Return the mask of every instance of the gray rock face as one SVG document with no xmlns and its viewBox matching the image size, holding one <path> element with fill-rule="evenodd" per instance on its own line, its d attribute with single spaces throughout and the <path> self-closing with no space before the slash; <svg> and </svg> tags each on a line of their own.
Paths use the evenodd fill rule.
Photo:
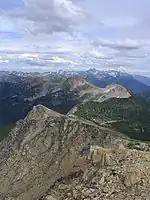
<svg viewBox="0 0 150 200">
<path fill-rule="evenodd" d="M 11 198 L 17 200 L 34 200 L 40 198 L 49 188 L 52 185 L 59 179 L 67 176 L 78 171 L 82 168 L 84 157 L 88 154 L 91 143 L 104 144 L 111 144 L 112 142 L 118 141 L 118 136 L 115 132 L 110 134 L 110 130 L 104 129 L 90 123 L 71 118 L 60 114 L 48 109 L 40 105 L 33 108 L 26 118 L 15 127 L 7 138 L 0 144 L 0 199 L 5 200 Z"/>
</svg>

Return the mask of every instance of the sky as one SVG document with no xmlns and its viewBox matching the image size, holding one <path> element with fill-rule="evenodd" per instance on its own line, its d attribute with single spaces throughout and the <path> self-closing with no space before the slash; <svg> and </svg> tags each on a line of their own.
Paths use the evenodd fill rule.
<svg viewBox="0 0 150 200">
<path fill-rule="evenodd" d="M 63 0 L 0 0 L 0 70 L 38 71 L 74 70 L 83 70 L 91 68 L 95 68 L 100 70 L 111 69 L 122 69 L 128 72 L 141 74 L 150 76 L 150 11 L 149 13 L 150 4 L 150 0 Z"/>
</svg>

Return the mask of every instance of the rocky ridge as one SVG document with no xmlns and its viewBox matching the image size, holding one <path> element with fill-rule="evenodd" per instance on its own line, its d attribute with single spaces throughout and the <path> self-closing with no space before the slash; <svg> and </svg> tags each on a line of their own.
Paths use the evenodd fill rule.
<svg viewBox="0 0 150 200">
<path fill-rule="evenodd" d="M 71 96 L 75 98 L 80 100 L 80 102 L 85 103 L 83 102 L 91 101 L 102 102 L 107 100 L 111 98 L 127 98 L 131 97 L 131 95 L 126 88 L 120 85 L 116 84 L 111 84 L 104 88 L 97 87 L 91 84 L 84 79 L 80 77 L 71 77 L 73 78 L 68 78 L 63 84 L 61 88 L 62 91 L 67 91 L 71 93 L 72 91 L 72 95 Z"/>
<path fill-rule="evenodd" d="M 66 71 L 60 70 L 55 72 L 49 71 L 51 72 L 42 72 L 44 73 L 35 72 L 29 73 L 13 71 L 12 72 L 6 71 L 0 71 L 0 82 L 10 82 L 14 83 L 14 82 L 18 83 L 18 80 L 23 80 L 30 77 L 31 78 L 43 77 L 49 80 L 63 80 L 71 77 L 72 76 L 79 76 L 89 81 L 95 85 L 99 87 L 105 87 L 110 84 L 113 83 L 119 84 L 124 86 L 134 93 L 140 93 L 146 91 L 150 91 L 150 87 L 148 85 L 148 78 L 142 76 L 139 78 L 124 71 L 120 70 L 108 70 L 88 69 L 90 70 L 80 71 Z"/>
<path fill-rule="evenodd" d="M 84 155 L 87 155 L 91 144 L 96 144 L 109 146 L 116 145 L 119 139 L 118 133 L 112 132 L 108 129 L 101 128 L 95 125 L 91 122 L 85 122 L 78 119 L 73 119 L 67 116 L 65 116 L 48 109 L 41 105 L 40 105 L 33 108 L 33 109 L 24 120 L 17 123 L 16 127 L 12 130 L 10 134 L 0 145 L 0 199 L 3 200 L 13 199 L 18 200 L 26 200 L 28 199 L 33 200 L 37 199 L 41 196 L 58 180 L 80 170 L 80 161 Z"/>
<path fill-rule="evenodd" d="M 87 120 L 83 120 L 63 115 L 49 109 L 39 104 L 31 110 L 25 119 L 17 123 L 16 127 L 12 130 L 10 134 L 0 145 L 0 200 L 35 200 L 39 199 L 56 200 L 65 200 L 83 199 L 85 200 L 114 199 L 118 200 L 123 199 L 145 199 L 150 197 L 149 184 L 150 162 L 149 145 L 139 143 L 138 145 L 133 141 L 129 139 L 122 134 L 99 126 Z M 97 150 L 90 153 L 92 145 L 96 145 Z"/>
</svg>

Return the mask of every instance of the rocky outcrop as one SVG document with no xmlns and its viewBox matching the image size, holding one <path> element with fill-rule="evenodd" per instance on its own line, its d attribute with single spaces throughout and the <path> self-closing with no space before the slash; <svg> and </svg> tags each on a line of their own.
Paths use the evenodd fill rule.
<svg viewBox="0 0 150 200">
<path fill-rule="evenodd" d="M 99 102 L 101 102 L 111 98 L 127 98 L 131 97 L 131 96 L 127 89 L 124 87 L 120 85 L 116 84 L 110 84 L 112 85 L 108 85 L 104 90 L 104 94 L 99 100 Z"/>
<path fill-rule="evenodd" d="M 36 200 L 42 196 L 56 181 L 69 176 L 70 175 L 81 171 L 85 164 L 84 162 L 89 152 L 91 144 L 95 145 L 110 146 L 116 145 L 122 136 L 115 132 L 111 132 L 109 129 L 105 129 L 95 125 L 90 122 L 68 117 L 55 112 L 41 105 L 40 105 L 33 108 L 33 109 L 23 121 L 20 121 L 10 134 L 0 145 L 0 199 L 3 200 L 13 199 L 18 200 Z"/>
<path fill-rule="evenodd" d="M 46 196 L 51 195 L 56 199 L 63 200 L 97 200 L 137 200 L 150 199 L 150 187 L 149 189 L 150 181 L 150 156 L 149 152 L 133 150 L 118 148 L 112 153 L 110 153 L 110 161 L 106 166 L 101 165 L 95 166 L 91 162 L 87 163 L 85 169 L 81 172 L 77 174 L 77 173 L 69 177 L 59 181 L 54 184 L 47 193 L 47 195 L 43 198 L 44 200 Z"/>
</svg>

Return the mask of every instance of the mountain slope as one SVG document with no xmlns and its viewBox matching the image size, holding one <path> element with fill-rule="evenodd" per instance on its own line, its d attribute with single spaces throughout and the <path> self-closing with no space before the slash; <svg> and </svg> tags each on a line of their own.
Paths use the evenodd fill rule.
<svg viewBox="0 0 150 200">
<path fill-rule="evenodd" d="M 0 199 L 4 199 L 27 200 L 27 199 L 34 200 L 40 198 L 49 188 L 52 185 L 59 179 L 80 170 L 79 160 L 88 152 L 91 144 L 95 144 L 112 146 L 117 144 L 118 140 L 122 138 L 122 135 L 104 128 L 76 119 L 76 120 L 53 111 L 40 105 L 38 105 L 29 113 L 27 117 L 14 128 L 10 134 L 0 145 Z"/>
<path fill-rule="evenodd" d="M 127 99 L 110 99 L 107 101 L 101 103 L 95 102 L 88 102 L 84 104 L 82 104 L 76 107 L 69 112 L 68 115 L 72 115 L 72 114 L 82 118 L 87 119 L 95 123 L 103 126 L 108 127 L 121 132 L 133 138 L 143 140 L 150 140 L 150 132 L 149 134 L 150 126 L 150 103 L 147 101 L 141 98 L 133 96 Z"/>
<path fill-rule="evenodd" d="M 119 84 L 127 88 L 127 89 L 135 94 L 144 92 L 145 91 L 150 91 L 150 87 L 139 81 L 135 79 L 134 78 L 132 75 L 128 75 L 128 74 L 125 76 L 115 76 L 117 77 L 112 76 L 108 76 L 100 78 L 96 78 L 96 77 L 92 75 L 88 75 L 87 78 L 87 80 L 91 82 L 95 85 L 101 87 L 105 87 L 110 84 L 115 83 L 115 84 Z"/>
<path fill-rule="evenodd" d="M 122 85 L 113 84 L 109 85 L 105 88 L 100 88 L 93 85 L 86 81 L 86 80 L 79 77 L 73 77 L 75 78 L 70 78 L 65 81 L 63 85 L 63 89 L 66 91 L 67 90 L 76 94 L 76 98 L 81 99 L 81 102 L 86 102 L 91 100 L 94 101 L 101 102 L 106 100 L 110 98 L 128 98 L 131 96 L 127 89 L 121 86 Z"/>
<path fill-rule="evenodd" d="M 135 79 L 141 82 L 146 85 L 150 86 L 150 77 L 147 77 L 139 75 L 133 75 Z"/>
<path fill-rule="evenodd" d="M 41 105 L 38 105 L 31 110 L 27 116 L 22 122 L 18 122 L 16 127 L 12 131 L 9 136 L 0 145 L 0 200 L 23 200 L 58 199 L 62 200 L 67 199 L 83 199 L 88 198 L 92 199 L 97 198 L 98 200 L 103 199 L 118 200 L 131 198 L 133 194 L 137 198 L 141 196 L 147 199 L 149 192 L 149 185 L 150 169 L 149 171 L 150 161 L 149 146 L 145 144 L 139 143 L 138 147 L 140 151 L 134 149 L 138 146 L 132 141 L 118 132 L 96 125 L 91 122 L 82 120 L 77 118 L 76 119 L 60 114 Z M 93 147 L 99 149 L 99 154 L 92 154 Z M 137 185 L 140 186 L 137 193 Z M 96 147 L 90 145 L 98 145 Z M 93 192 L 88 193 L 89 190 Z"/>
</svg>

